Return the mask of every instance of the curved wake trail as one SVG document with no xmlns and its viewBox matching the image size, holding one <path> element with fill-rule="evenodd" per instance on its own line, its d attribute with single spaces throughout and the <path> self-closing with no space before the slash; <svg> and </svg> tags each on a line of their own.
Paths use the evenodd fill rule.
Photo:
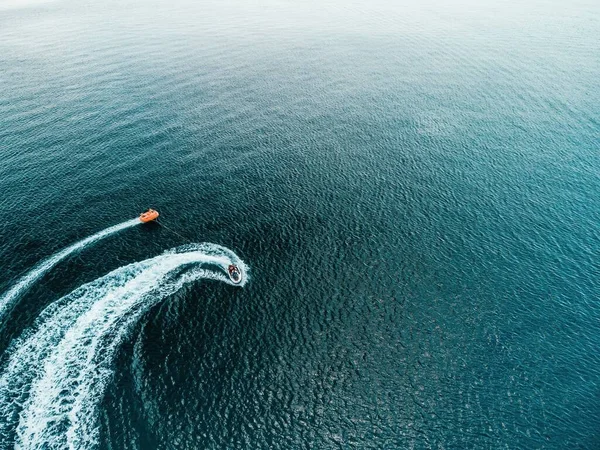
<svg viewBox="0 0 600 450">
<path fill-rule="evenodd" d="M 247 282 L 247 267 L 232 251 L 214 244 L 191 244 L 147 260 L 122 267 L 90 283 L 84 285 L 47 307 L 34 322 L 33 326 L 11 344 L 6 353 L 8 358 L 0 378 L 0 443 L 15 442 L 15 448 L 74 449 L 90 449 L 99 444 L 98 406 L 114 373 L 113 360 L 121 344 L 140 316 L 152 306 L 188 283 L 201 279 L 213 279 L 232 284 L 226 274 L 228 264 L 235 264 L 241 268 L 243 276 L 241 287 Z"/>
<path fill-rule="evenodd" d="M 71 245 L 51 256 L 37 265 L 25 275 L 17 281 L 15 285 L 0 297 L 0 324 L 4 320 L 5 316 L 14 305 L 15 300 L 19 298 L 23 293 L 27 289 L 49 271 L 64 259 L 70 255 L 82 249 L 95 242 L 120 231 L 142 223 L 136 218 L 108 228 Z"/>
</svg>

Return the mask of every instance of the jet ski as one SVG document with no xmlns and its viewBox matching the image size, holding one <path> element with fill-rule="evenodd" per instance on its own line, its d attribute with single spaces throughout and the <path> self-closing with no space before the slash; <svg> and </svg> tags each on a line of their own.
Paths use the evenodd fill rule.
<svg viewBox="0 0 600 450">
<path fill-rule="evenodd" d="M 233 283 L 238 284 L 242 281 L 242 277 L 241 270 L 235 265 L 232 264 L 228 266 L 228 273 L 229 277 Z"/>
</svg>

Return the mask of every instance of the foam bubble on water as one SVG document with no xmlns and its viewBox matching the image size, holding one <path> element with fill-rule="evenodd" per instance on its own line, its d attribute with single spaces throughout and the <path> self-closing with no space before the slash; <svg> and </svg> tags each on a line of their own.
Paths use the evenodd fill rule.
<svg viewBox="0 0 600 450">
<path fill-rule="evenodd" d="M 40 263 L 18 280 L 16 284 L 4 294 L 0 298 L 0 323 L 5 319 L 5 315 L 13 308 L 16 300 L 33 284 L 59 263 L 69 256 L 102 239 L 125 229 L 126 229 L 142 223 L 136 218 L 108 228 L 84 239 L 56 253 Z"/>
<path fill-rule="evenodd" d="M 8 361 L 0 379 L 0 440 L 15 439 L 15 448 L 82 449 L 96 446 L 99 440 L 98 417 L 98 405 L 114 372 L 113 361 L 120 345 L 140 316 L 157 302 L 172 294 L 186 284 L 201 279 L 213 279 L 232 284 L 225 272 L 229 264 L 236 264 L 247 274 L 247 267 L 232 251 L 214 244 L 196 244 L 183 247 L 148 260 L 124 266 L 93 282 L 83 286 L 46 308 L 28 331 L 10 345 L 7 351 Z M 245 274 L 240 286 L 248 282 Z"/>
</svg>

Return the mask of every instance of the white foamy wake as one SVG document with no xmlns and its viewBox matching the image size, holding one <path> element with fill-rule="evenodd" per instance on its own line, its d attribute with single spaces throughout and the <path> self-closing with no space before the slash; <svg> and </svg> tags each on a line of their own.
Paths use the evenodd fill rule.
<svg viewBox="0 0 600 450">
<path fill-rule="evenodd" d="M 25 275 L 17 281 L 15 285 L 0 297 L 0 325 L 4 320 L 6 314 L 14 307 L 14 303 L 20 296 L 27 289 L 60 262 L 70 255 L 79 251 L 93 243 L 120 231 L 142 223 L 136 218 L 108 228 L 71 245 L 51 256 L 37 265 Z"/>
<path fill-rule="evenodd" d="M 15 442 L 16 449 L 89 449 L 99 444 L 98 405 L 114 372 L 113 362 L 117 350 L 141 314 L 157 302 L 181 288 L 184 284 L 201 279 L 213 279 L 231 283 L 226 273 L 227 266 L 233 263 L 241 268 L 243 276 L 242 285 L 247 282 L 247 267 L 232 251 L 214 244 L 191 244 L 150 259 L 119 268 L 105 276 L 81 287 L 46 308 L 36 320 L 32 327 L 10 345 L 6 352 L 8 358 L 0 376 L 0 442 Z"/>
</svg>

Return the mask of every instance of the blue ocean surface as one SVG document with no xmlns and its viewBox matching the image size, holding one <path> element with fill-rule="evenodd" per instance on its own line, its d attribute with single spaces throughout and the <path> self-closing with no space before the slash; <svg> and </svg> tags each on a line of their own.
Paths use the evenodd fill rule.
<svg viewBox="0 0 600 450">
<path fill-rule="evenodd" d="M 281 0 L 208 2 L 187 0 L 0 0 L 0 449 L 600 449 L 600 3 L 591 0 L 423 1 Z M 135 217 L 150 206 L 160 211 L 159 223 L 140 224 Z M 237 285 L 226 276 L 230 263 L 242 269 L 243 281 Z"/>
</svg>

